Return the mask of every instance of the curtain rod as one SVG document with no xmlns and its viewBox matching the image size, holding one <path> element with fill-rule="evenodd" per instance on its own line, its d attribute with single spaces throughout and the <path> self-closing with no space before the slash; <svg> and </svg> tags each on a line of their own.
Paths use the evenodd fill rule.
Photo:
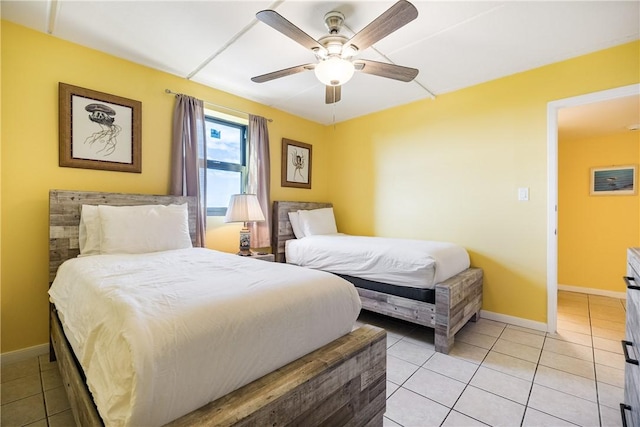
<svg viewBox="0 0 640 427">
<path fill-rule="evenodd" d="M 235 109 L 221 105 L 204 100 L 203 101 L 203 102 L 212 106 L 213 106 L 225 109 L 235 112 L 249 115 L 250 113 L 243 111 Z M 180 93 L 174 92 L 169 89 L 165 89 L 165 93 L 170 94 L 176 95 L 180 95 Z M 266 120 L 269 122 L 273 122 L 273 119 L 267 118 Z"/>
</svg>

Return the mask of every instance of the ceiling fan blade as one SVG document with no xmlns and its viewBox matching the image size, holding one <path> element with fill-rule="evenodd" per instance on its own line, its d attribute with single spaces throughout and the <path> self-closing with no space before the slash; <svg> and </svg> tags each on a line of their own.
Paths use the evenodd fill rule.
<svg viewBox="0 0 640 427">
<path fill-rule="evenodd" d="M 414 5 L 405 0 L 400 0 L 370 23 L 363 29 L 351 38 L 347 44 L 357 47 L 359 51 L 362 51 L 413 20 L 418 16 L 418 12 Z"/>
<path fill-rule="evenodd" d="M 341 86 L 333 86 L 327 85 L 326 88 L 325 98 L 325 102 L 326 104 L 330 104 L 338 102 L 341 100 Z"/>
<path fill-rule="evenodd" d="M 354 61 L 355 70 L 365 73 L 401 81 L 406 82 L 412 81 L 418 74 L 419 70 L 412 68 L 386 63 L 363 59 L 361 60 Z"/>
<path fill-rule="evenodd" d="M 273 80 L 279 78 L 284 77 L 305 71 L 312 70 L 314 69 L 316 64 L 305 64 L 280 70 L 257 76 L 251 78 L 252 81 L 256 83 L 262 83 Z"/>
<path fill-rule="evenodd" d="M 324 50 L 324 48 L 321 44 L 285 18 L 273 10 L 264 10 L 256 13 L 256 18 L 266 24 L 310 50 Z"/>
</svg>

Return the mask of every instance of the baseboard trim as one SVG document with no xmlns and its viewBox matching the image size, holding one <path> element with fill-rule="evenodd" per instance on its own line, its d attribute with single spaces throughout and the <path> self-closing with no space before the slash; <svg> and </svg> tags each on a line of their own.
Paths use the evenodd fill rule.
<svg viewBox="0 0 640 427">
<path fill-rule="evenodd" d="M 484 310 L 481 310 L 480 317 L 490 320 L 497 321 L 517 326 L 536 330 L 544 332 L 547 332 L 548 327 L 546 323 L 534 321 L 527 319 L 517 317 L 488 311 Z"/>
<path fill-rule="evenodd" d="M 0 354 L 0 364 L 5 365 L 19 362 L 43 355 L 48 354 L 49 352 L 49 343 L 38 345 L 14 351 L 4 353 Z"/>
<path fill-rule="evenodd" d="M 598 289 L 567 285 L 558 284 L 558 290 L 574 292 L 593 295 L 603 296 L 621 299 L 626 299 L 626 292 L 622 292 L 610 291 Z"/>
</svg>

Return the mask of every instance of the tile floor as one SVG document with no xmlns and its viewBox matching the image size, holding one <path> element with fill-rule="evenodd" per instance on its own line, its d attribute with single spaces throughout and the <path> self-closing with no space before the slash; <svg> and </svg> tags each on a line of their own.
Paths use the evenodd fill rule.
<svg viewBox="0 0 640 427">
<path fill-rule="evenodd" d="M 618 406 L 623 399 L 624 363 L 620 342 L 624 337 L 625 300 L 560 291 L 558 298 L 558 334 L 550 334 L 484 319 L 467 325 L 457 334 L 455 347 L 449 355 L 435 353 L 433 346 L 433 331 L 370 313 L 363 313 L 358 321 L 384 327 L 388 331 L 387 394 L 387 409 L 384 426 L 574 426 L 620 426 L 621 422 Z M 1 425 L 6 427 L 21 426 L 73 426 L 73 421 L 56 364 L 48 363 L 48 356 L 1 367 Z"/>
</svg>

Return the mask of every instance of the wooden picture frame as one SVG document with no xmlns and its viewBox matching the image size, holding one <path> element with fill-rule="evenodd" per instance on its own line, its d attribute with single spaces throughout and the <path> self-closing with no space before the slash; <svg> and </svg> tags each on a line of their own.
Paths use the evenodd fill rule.
<svg viewBox="0 0 640 427">
<path fill-rule="evenodd" d="M 141 173 L 141 102 L 59 82 L 59 166 L 67 167 Z"/>
<path fill-rule="evenodd" d="M 637 165 L 625 165 L 623 166 L 595 167 L 590 169 L 590 195 L 637 195 Z"/>
<path fill-rule="evenodd" d="M 298 188 L 311 189 L 312 163 L 312 145 L 284 138 L 282 140 L 282 156 L 281 179 L 281 186 Z"/>
</svg>

